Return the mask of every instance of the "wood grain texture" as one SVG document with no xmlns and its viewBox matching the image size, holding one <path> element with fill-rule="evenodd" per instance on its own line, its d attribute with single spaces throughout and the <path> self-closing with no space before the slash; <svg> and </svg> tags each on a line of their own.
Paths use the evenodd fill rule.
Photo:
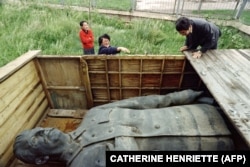
<svg viewBox="0 0 250 167">
<path fill-rule="evenodd" d="M 229 50 L 211 50 L 206 53 L 199 59 L 194 59 L 191 52 L 185 52 L 186 57 L 190 62 L 205 84 L 208 89 L 221 107 L 233 126 L 235 127 L 239 134 L 243 137 L 247 144 L 250 149 L 250 83 L 250 61 L 246 58 L 249 56 L 250 50 L 237 50 L 231 49 Z"/>
</svg>

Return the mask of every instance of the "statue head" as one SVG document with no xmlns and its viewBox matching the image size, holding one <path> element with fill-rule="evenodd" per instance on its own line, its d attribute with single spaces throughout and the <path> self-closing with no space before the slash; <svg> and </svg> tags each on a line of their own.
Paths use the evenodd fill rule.
<svg viewBox="0 0 250 167">
<path fill-rule="evenodd" d="M 14 142 L 14 153 L 16 157 L 24 162 L 32 164 L 43 164 L 50 160 L 60 160 L 60 158 L 62 154 L 65 149 L 69 144 L 70 140 L 70 136 L 57 129 L 53 128 L 42 128 L 38 127 L 30 130 L 26 130 L 20 133 L 16 138 Z"/>
</svg>

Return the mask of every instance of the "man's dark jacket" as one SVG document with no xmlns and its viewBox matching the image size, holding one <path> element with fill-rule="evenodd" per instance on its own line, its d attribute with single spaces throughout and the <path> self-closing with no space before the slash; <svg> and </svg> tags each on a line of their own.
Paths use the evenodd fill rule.
<svg viewBox="0 0 250 167">
<path fill-rule="evenodd" d="M 201 19 L 191 19 L 192 31 L 186 38 L 186 40 L 185 45 L 188 46 L 188 50 L 196 50 L 198 46 L 201 46 L 200 52 L 204 53 L 209 49 L 215 49 L 217 48 L 218 40 L 221 35 L 220 29 L 214 24 L 205 20 Z"/>
</svg>

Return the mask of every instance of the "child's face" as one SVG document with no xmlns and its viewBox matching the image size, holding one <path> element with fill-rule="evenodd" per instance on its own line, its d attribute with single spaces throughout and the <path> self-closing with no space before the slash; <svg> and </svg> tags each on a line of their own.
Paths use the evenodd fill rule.
<svg viewBox="0 0 250 167">
<path fill-rule="evenodd" d="M 110 46 L 110 42 L 109 39 L 105 38 L 103 38 L 102 43 L 103 46 L 108 47 Z"/>
</svg>

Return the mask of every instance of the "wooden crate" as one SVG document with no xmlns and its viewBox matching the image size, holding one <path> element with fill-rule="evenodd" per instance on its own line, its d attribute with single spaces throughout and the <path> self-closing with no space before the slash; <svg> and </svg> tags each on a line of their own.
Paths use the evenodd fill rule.
<svg viewBox="0 0 250 167">
<path fill-rule="evenodd" d="M 194 70 L 184 56 L 178 55 L 149 55 L 145 56 L 141 55 L 126 56 L 122 55 L 114 56 L 80 56 L 41 55 L 41 51 L 30 51 L 0 69 L 0 87 L 1 91 L 0 98 L 0 110 L 1 116 L 0 123 L 1 127 L 0 131 L 1 137 L 1 150 L 0 166 L 30 166 L 15 159 L 12 152 L 13 141 L 16 135 L 24 129 L 30 129 L 36 126 L 49 127 L 54 127 L 66 132 L 70 132 L 78 126 L 84 116 L 83 113 L 92 107 L 136 96 L 144 96 L 154 94 L 165 94 L 170 92 L 188 89 L 200 90 L 205 88 L 197 73 Z M 50 166 L 57 166 L 53 164 Z"/>
</svg>

